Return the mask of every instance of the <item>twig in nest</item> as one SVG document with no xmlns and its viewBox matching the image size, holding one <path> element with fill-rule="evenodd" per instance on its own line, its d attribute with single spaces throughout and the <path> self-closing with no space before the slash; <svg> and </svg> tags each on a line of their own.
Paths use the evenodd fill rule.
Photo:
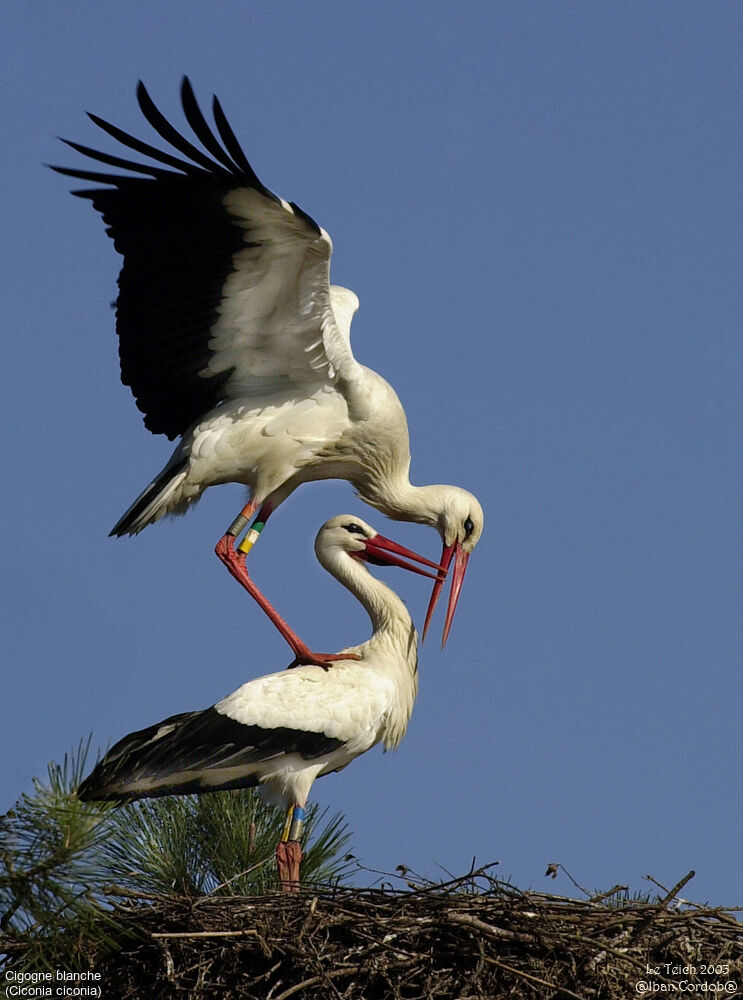
<svg viewBox="0 0 743 1000">
<path fill-rule="evenodd" d="M 550 863 L 545 874 L 555 879 L 558 870 L 562 870 L 572 883 L 583 893 L 588 897 L 591 898 L 591 893 L 577 882 L 566 868 L 560 863 Z"/>
<path fill-rule="evenodd" d="M 224 938 L 246 936 L 258 936 L 257 930 L 253 929 L 245 929 L 241 930 L 226 930 L 204 931 L 170 932 L 152 932 L 151 937 L 155 939 L 178 939 L 218 937 Z"/>
<path fill-rule="evenodd" d="M 363 971 L 363 967 L 358 965 L 340 969 L 332 970 L 320 975 L 312 977 L 294 985 L 272 999 L 275 1000 L 285 1000 L 297 993 L 307 988 L 322 984 L 326 980 L 355 974 Z"/>
<path fill-rule="evenodd" d="M 585 1000 L 585 998 L 564 987 L 532 975 L 504 963 L 489 956 L 485 956 L 485 961 L 508 972 L 516 975 L 528 981 L 558 991 L 557 995 L 563 995 L 576 1000 Z"/>
<path fill-rule="evenodd" d="M 661 908 L 665 908 L 669 903 L 686 884 L 695 876 L 695 870 L 690 870 L 672 889 L 668 891 L 666 896 L 660 901 Z"/>
</svg>

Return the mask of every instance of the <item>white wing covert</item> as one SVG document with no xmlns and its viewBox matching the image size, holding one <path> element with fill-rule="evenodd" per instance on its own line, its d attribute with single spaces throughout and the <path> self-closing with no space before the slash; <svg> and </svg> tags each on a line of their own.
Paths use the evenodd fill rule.
<svg viewBox="0 0 743 1000">
<path fill-rule="evenodd" d="M 356 296 L 328 285 L 332 240 L 298 205 L 281 200 L 262 184 L 240 147 L 216 97 L 212 103 L 216 132 L 200 110 L 187 77 L 180 89 L 184 113 L 202 149 L 177 131 L 156 107 L 141 82 L 137 90 L 138 103 L 149 124 L 182 157 L 155 147 L 92 115 L 92 122 L 120 143 L 157 162 L 137 162 L 71 142 L 66 143 L 85 156 L 130 173 L 124 174 L 55 167 L 60 173 L 107 186 L 73 192 L 90 200 L 102 215 L 123 261 L 116 305 L 122 382 L 130 387 L 149 430 L 175 439 L 222 401 L 242 398 L 267 400 L 300 387 L 307 394 L 338 379 L 360 377 L 361 368 L 352 357 L 348 334 Z"/>
<path fill-rule="evenodd" d="M 212 353 L 208 366 L 210 376 L 230 372 L 224 387 L 226 396 L 233 399 L 244 397 L 262 399 L 301 386 L 308 393 L 341 377 L 349 379 L 361 370 L 352 355 L 349 338 L 350 320 L 359 302 L 351 291 L 330 287 L 329 276 L 332 243 L 329 235 L 288 202 L 270 200 L 255 189 L 243 187 L 231 190 L 224 198 L 224 207 L 244 235 L 244 247 L 232 256 L 233 269 L 224 283 L 218 318 L 212 328 L 209 346 Z M 345 308 L 350 299 L 352 310 Z"/>
<path fill-rule="evenodd" d="M 337 662 L 328 673 L 318 671 L 316 667 L 299 667 L 292 670 L 257 678 L 248 682 L 214 706 L 215 710 L 244 725 L 271 728 L 283 727 L 316 733 L 345 742 L 361 737 L 373 743 L 384 721 L 394 694 L 394 686 L 389 678 L 372 670 L 361 671 L 354 661 L 348 665 Z"/>
</svg>

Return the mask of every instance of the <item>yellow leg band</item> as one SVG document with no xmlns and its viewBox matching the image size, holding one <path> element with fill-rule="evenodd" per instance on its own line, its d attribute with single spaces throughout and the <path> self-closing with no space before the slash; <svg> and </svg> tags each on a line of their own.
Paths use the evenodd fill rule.
<svg viewBox="0 0 743 1000">
<path fill-rule="evenodd" d="M 237 548 L 237 551 L 247 555 L 257 541 L 264 526 L 264 522 L 256 521 Z"/>
<path fill-rule="evenodd" d="M 291 806 L 288 810 L 284 827 L 280 839 L 281 842 L 287 842 L 289 839 L 289 835 L 292 823 L 294 810 L 294 806 Z"/>
</svg>

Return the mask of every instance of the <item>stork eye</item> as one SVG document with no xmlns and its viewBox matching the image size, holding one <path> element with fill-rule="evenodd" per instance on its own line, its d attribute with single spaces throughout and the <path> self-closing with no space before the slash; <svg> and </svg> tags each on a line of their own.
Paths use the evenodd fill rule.
<svg viewBox="0 0 743 1000">
<path fill-rule="evenodd" d="M 365 533 L 363 529 L 359 525 L 355 523 L 344 525 L 345 530 L 353 534 L 360 534 L 364 535 Z"/>
<path fill-rule="evenodd" d="M 469 516 L 464 522 L 465 537 L 469 537 L 474 530 L 474 523 Z"/>
</svg>

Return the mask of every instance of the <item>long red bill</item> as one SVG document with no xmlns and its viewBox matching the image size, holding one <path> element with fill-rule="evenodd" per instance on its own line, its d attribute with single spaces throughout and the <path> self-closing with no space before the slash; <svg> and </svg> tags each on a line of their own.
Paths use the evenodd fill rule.
<svg viewBox="0 0 743 1000">
<path fill-rule="evenodd" d="M 442 554 L 442 565 L 447 573 L 454 557 L 454 568 L 452 574 L 452 581 L 442 640 L 442 648 L 445 646 L 457 606 L 467 566 L 469 555 L 461 546 L 458 541 L 449 546 L 444 546 Z M 423 640 L 424 640 L 442 589 L 444 579 L 440 576 L 434 586 L 427 611 L 423 632 Z"/>
<path fill-rule="evenodd" d="M 357 557 L 374 564 L 398 566 L 413 572 L 436 580 L 438 585 L 442 582 L 445 574 L 444 567 L 416 553 L 381 535 L 377 534 L 365 541 L 365 549 L 357 553 Z M 435 573 L 423 569 L 412 563 L 416 562 L 434 569 Z"/>
<path fill-rule="evenodd" d="M 458 543 L 455 548 L 455 559 L 449 599 L 442 640 L 442 650 L 446 643 L 457 606 L 468 563 L 469 555 Z"/>
<path fill-rule="evenodd" d="M 444 581 L 455 550 L 456 542 L 450 546 L 444 545 L 441 559 L 444 576 L 437 579 L 432 592 L 427 611 L 422 636 L 424 642 L 435 609 L 440 596 Z"/>
</svg>

